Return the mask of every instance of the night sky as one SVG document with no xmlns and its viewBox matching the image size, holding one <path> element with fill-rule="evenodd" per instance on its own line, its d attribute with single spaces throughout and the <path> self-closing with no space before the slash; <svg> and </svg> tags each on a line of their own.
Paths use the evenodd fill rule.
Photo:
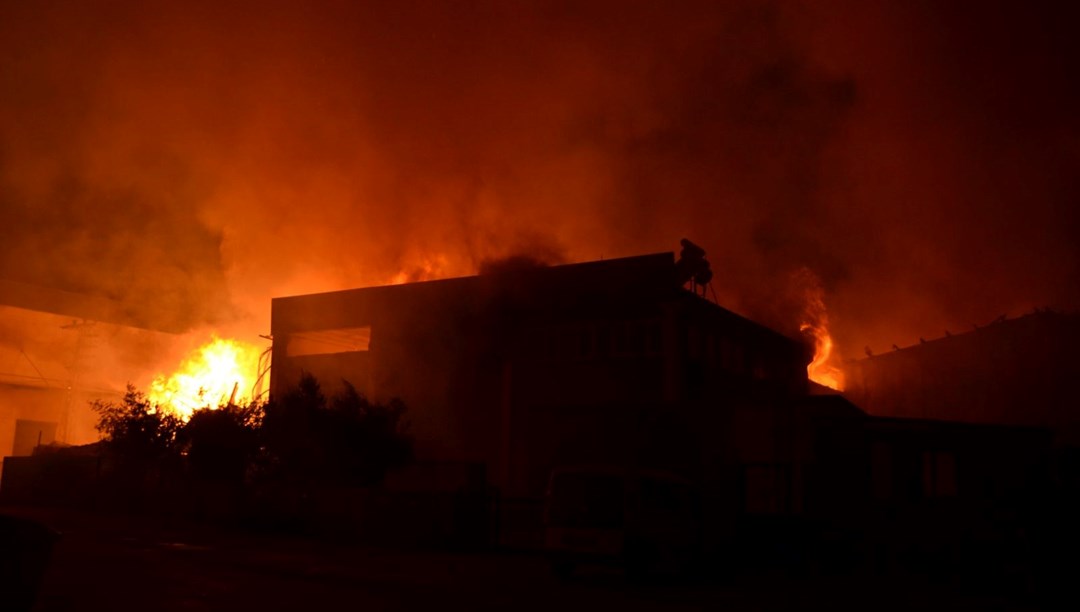
<svg viewBox="0 0 1080 612">
<path fill-rule="evenodd" d="M 1080 172 L 1077 12 L 1053 2 L 849 2 L 110 2 L 5 2 L 0 9 L 0 277 L 108 295 L 188 325 L 241 325 L 267 330 L 270 296 L 472 273 L 487 259 L 526 254 L 555 264 L 673 250 L 685 236 L 708 250 L 721 304 L 780 328 L 797 323 L 787 308 L 807 268 L 820 280 L 834 333 L 845 357 L 910 343 L 1042 306 L 1080 307 Z"/>
</svg>

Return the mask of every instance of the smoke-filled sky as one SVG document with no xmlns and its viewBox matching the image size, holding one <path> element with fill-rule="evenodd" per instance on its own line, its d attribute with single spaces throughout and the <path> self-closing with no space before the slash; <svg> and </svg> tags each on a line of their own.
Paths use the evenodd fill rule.
<svg viewBox="0 0 1080 612">
<path fill-rule="evenodd" d="M 578 261 L 672 250 L 687 236 L 708 250 L 721 303 L 774 324 L 787 315 L 775 311 L 803 266 L 820 277 L 834 332 L 844 355 L 884 349 L 1044 305 L 1073 309 L 1080 303 L 1078 90 L 1075 16 L 1049 2 L 628 2 L 540 1 L 420 2 L 5 2 L 0 9 L 0 277 L 107 295 L 142 305 L 149 314 L 184 325 L 246 325 L 251 333 L 268 330 L 270 296 L 429 277 L 473 273 L 484 260 L 521 253 L 553 261 Z"/>
</svg>

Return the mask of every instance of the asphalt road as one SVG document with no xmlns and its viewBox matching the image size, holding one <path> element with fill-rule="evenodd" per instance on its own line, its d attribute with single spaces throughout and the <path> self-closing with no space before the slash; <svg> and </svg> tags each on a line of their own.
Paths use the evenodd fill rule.
<svg viewBox="0 0 1080 612">
<path fill-rule="evenodd" d="M 34 517 L 63 532 L 43 581 L 36 610 L 40 612 L 110 611 L 364 610 L 501 609 L 530 610 L 677 610 L 684 609 L 775 610 L 808 609 L 875 610 L 1022 610 L 1028 607 L 997 598 L 982 598 L 921 584 L 860 578 L 820 578 L 795 580 L 774 576 L 743 577 L 705 585 L 663 579 L 647 585 L 629 584 L 619 573 L 594 570 L 566 583 L 551 577 L 545 561 L 536 555 L 496 553 L 478 554 L 386 550 L 304 539 L 231 532 L 199 525 L 37 510 L 3 508 L 4 512 Z"/>
</svg>

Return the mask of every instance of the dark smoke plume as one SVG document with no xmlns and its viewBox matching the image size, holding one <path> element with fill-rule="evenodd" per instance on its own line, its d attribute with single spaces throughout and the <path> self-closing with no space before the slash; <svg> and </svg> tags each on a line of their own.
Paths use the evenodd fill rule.
<svg viewBox="0 0 1080 612">
<path fill-rule="evenodd" d="M 798 3 L 738 0 L 731 2 L 224 2 L 5 3 L 0 17 L 0 277 L 89 292 L 143 305 L 157 316 L 192 326 L 249 318 L 265 331 L 269 296 L 476 272 L 483 262 L 547 246 L 565 262 L 674 250 L 685 235 L 708 250 L 721 302 L 754 317 L 793 272 L 806 266 L 820 278 L 842 352 L 908 342 L 924 333 L 1040 304 L 1080 304 L 1077 197 L 1076 48 L 1065 9 L 1000 3 Z"/>
</svg>

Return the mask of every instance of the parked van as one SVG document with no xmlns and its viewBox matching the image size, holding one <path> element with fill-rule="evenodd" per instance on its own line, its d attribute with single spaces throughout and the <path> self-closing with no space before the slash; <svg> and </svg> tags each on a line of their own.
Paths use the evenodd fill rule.
<svg viewBox="0 0 1080 612">
<path fill-rule="evenodd" d="M 545 548 L 551 559 L 553 571 L 560 575 L 569 575 L 581 564 L 615 564 L 634 574 L 653 571 L 677 571 L 689 569 L 696 560 L 700 541 L 701 524 L 699 491 L 691 482 L 675 474 L 657 470 L 643 470 L 606 466 L 567 466 L 552 470 L 545 498 Z"/>
</svg>

